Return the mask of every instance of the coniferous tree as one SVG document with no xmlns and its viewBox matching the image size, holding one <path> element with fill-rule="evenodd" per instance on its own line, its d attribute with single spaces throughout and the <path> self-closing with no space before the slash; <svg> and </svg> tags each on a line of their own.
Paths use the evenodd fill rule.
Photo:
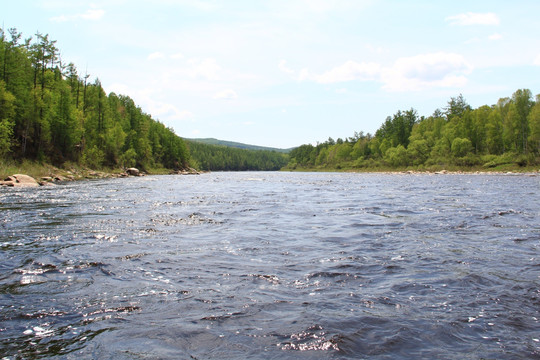
<svg viewBox="0 0 540 360">
<path fill-rule="evenodd" d="M 88 73 L 81 79 L 73 63 L 64 66 L 55 42 L 50 40 L 48 36 L 37 33 L 34 40 L 28 39 L 21 44 L 21 34 L 14 29 L 9 30 L 10 39 L 0 28 L 0 157 L 10 157 L 16 159 L 36 159 L 61 164 L 65 161 L 73 161 L 94 167 L 109 166 L 113 167 L 128 164 L 144 167 L 158 166 L 189 167 L 189 153 L 182 139 L 146 114 L 127 96 L 107 95 L 98 79 L 91 83 Z"/>
</svg>

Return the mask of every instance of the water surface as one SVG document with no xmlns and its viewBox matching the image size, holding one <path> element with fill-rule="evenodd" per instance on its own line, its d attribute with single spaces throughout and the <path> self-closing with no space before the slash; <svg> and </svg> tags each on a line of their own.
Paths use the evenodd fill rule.
<svg viewBox="0 0 540 360">
<path fill-rule="evenodd" d="M 0 353 L 6 359 L 92 359 L 406 359 L 429 358 L 460 359 L 540 358 L 540 177 L 489 175 L 423 175 L 272 173 L 248 173 L 215 173 L 198 176 L 163 176 L 78 182 L 36 189 L 0 189 Z"/>
</svg>

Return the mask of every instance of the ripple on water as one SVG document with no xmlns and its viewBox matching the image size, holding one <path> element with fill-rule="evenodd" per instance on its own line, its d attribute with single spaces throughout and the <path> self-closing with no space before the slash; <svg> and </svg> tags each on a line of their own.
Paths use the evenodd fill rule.
<svg viewBox="0 0 540 360">
<path fill-rule="evenodd" d="M 217 173 L 191 177 L 151 177 L 109 181 L 80 182 L 41 191 L 8 190 L 0 194 L 0 348 L 6 358 L 198 358 L 303 359 L 536 358 L 540 356 L 539 224 L 538 180 L 526 177 L 483 176 L 396 176 L 377 174 Z"/>
<path fill-rule="evenodd" d="M 340 350 L 338 345 L 341 341 L 341 336 L 337 335 L 328 335 L 320 325 L 314 325 L 304 330 L 290 335 L 282 342 L 277 344 L 282 350 L 307 351 L 317 351 Z"/>
</svg>

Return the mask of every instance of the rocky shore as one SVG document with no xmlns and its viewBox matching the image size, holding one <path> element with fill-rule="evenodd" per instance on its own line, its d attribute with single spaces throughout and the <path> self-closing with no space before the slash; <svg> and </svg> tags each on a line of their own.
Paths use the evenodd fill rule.
<svg viewBox="0 0 540 360">
<path fill-rule="evenodd" d="M 63 170 L 57 169 L 57 174 L 50 176 L 46 176 L 36 179 L 28 175 L 22 174 L 15 174 L 7 177 L 2 181 L 0 181 L 0 187 L 28 187 L 51 186 L 71 181 L 90 179 L 98 179 L 121 178 L 141 176 L 149 175 L 136 168 L 129 168 L 124 171 L 117 173 L 111 173 L 86 169 L 80 170 L 73 169 L 69 170 Z M 540 176 L 540 170 L 531 172 L 515 172 L 485 171 L 450 171 L 444 170 L 432 172 L 408 170 L 410 171 L 382 172 L 382 173 L 406 175 L 445 175 L 449 174 L 478 175 L 511 175 L 534 176 Z M 168 173 L 171 175 L 199 175 L 203 173 L 191 168 L 174 170 Z"/>
<path fill-rule="evenodd" d="M 55 169 L 56 174 L 49 176 L 45 176 L 37 179 L 25 174 L 15 174 L 7 177 L 2 181 L 0 181 L 0 187 L 28 187 L 51 186 L 71 181 L 90 179 L 98 179 L 121 178 L 140 176 L 145 176 L 148 174 L 136 168 L 129 168 L 124 171 L 117 173 L 111 173 L 86 169 L 80 170 L 75 169 L 65 170 Z M 201 173 L 193 168 L 189 168 L 170 172 L 170 174 L 181 175 L 198 175 Z"/>
<path fill-rule="evenodd" d="M 410 171 L 390 172 L 396 174 L 420 174 L 439 175 L 452 174 L 457 175 L 455 174 L 472 175 L 515 175 L 536 176 L 540 176 L 540 170 L 531 172 L 521 172 L 505 171 L 507 172 L 501 171 L 452 171 L 444 170 L 432 172 L 428 171 L 420 171 L 408 170 Z"/>
</svg>

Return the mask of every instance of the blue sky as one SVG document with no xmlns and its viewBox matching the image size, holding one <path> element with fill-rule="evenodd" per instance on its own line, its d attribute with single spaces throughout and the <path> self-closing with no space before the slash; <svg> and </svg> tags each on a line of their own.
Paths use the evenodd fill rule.
<svg viewBox="0 0 540 360">
<path fill-rule="evenodd" d="M 387 117 L 399 110 L 416 109 L 420 115 L 430 116 L 436 108 L 444 108 L 450 98 L 462 94 L 473 107 L 492 104 L 521 88 L 529 88 L 536 96 L 540 91 L 540 1 L 451 1 L 286 0 L 154 0 L 150 1 L 116 0 L 81 1 L 75 0 L 22 0 L 0 2 L 0 18 L 5 29 L 15 27 L 27 38 L 39 31 L 56 40 L 63 61 L 75 63 L 81 76 L 87 71 L 93 80 L 98 76 L 106 91 L 130 96 L 145 111 L 184 137 L 210 137 L 259 145 L 286 148 L 308 143 L 352 136 L 354 131 L 375 132 Z"/>
</svg>

